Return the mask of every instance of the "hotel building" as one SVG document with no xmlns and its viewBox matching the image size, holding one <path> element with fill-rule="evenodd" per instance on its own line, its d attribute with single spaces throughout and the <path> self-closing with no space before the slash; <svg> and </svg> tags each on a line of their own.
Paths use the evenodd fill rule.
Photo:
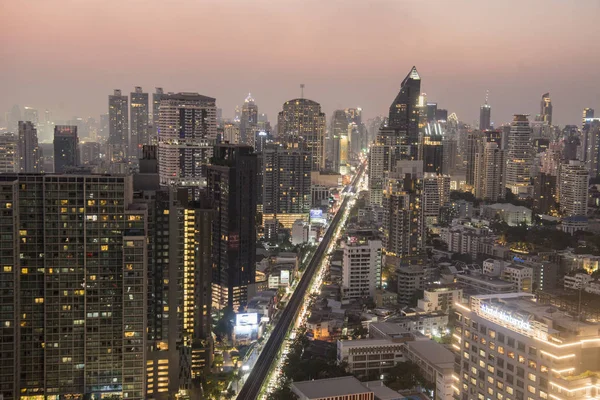
<svg viewBox="0 0 600 400">
<path fill-rule="evenodd" d="M 471 297 L 469 306 L 456 303 L 457 322 L 454 333 L 455 365 L 454 388 L 457 399 L 468 400 L 474 399 L 527 400 L 550 399 L 556 400 L 597 398 L 600 394 L 600 325 L 597 321 L 580 320 L 554 307 L 537 303 L 533 295 L 526 293 L 506 293 Z"/>
</svg>

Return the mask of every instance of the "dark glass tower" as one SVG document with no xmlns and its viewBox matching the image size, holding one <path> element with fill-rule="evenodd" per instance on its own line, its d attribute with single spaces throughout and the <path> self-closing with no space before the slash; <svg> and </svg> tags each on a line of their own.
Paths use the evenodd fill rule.
<svg viewBox="0 0 600 400">
<path fill-rule="evenodd" d="M 213 305 L 220 309 L 230 305 L 236 309 L 247 302 L 247 285 L 255 281 L 255 262 L 256 230 L 255 226 L 257 195 L 257 157 L 251 146 L 241 145 L 221 144 L 215 146 L 213 158 L 207 174 L 209 196 L 215 211 L 213 229 L 213 280 Z"/>
<path fill-rule="evenodd" d="M 79 157 L 78 140 L 77 127 L 68 125 L 56 125 L 54 132 L 54 173 L 64 173 L 68 167 L 74 167 L 79 165 Z"/>
<path fill-rule="evenodd" d="M 388 126 L 396 131 L 396 135 L 406 139 L 406 144 L 410 145 L 410 156 L 416 160 L 419 135 L 419 102 L 421 79 L 414 65 L 409 73 L 402 82 L 400 91 L 391 105 L 389 112 L 389 119 Z"/>
</svg>

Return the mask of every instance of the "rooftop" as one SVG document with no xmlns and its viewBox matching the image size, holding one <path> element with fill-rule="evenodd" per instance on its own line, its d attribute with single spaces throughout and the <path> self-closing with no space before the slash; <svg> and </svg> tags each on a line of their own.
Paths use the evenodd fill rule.
<svg viewBox="0 0 600 400">
<path fill-rule="evenodd" d="M 352 376 L 343 377 L 299 382 L 292 383 L 292 390 L 297 393 L 300 393 L 307 398 L 312 399 L 318 399 L 326 397 L 341 396 L 355 394 L 371 393 L 373 391 L 363 385 L 359 380 Z"/>
<path fill-rule="evenodd" d="M 444 346 L 432 340 L 419 340 L 417 341 L 406 342 L 406 346 L 412 351 L 431 364 L 441 369 L 452 368 L 454 367 L 454 354 Z"/>
<path fill-rule="evenodd" d="M 376 399 L 381 400 L 400 400 L 405 398 L 397 392 L 384 385 L 383 381 L 369 381 L 362 384 L 367 387 L 373 391 Z"/>
</svg>

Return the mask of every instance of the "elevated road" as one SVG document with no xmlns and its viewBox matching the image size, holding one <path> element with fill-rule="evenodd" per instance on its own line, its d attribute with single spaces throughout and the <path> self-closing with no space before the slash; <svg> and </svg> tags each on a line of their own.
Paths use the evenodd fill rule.
<svg viewBox="0 0 600 400">
<path fill-rule="evenodd" d="M 275 358 L 278 354 L 289 330 L 297 318 L 306 296 L 310 283 L 322 261 L 333 235 L 337 228 L 351 197 L 345 196 L 340 207 L 337 212 L 318 247 L 291 298 L 278 321 L 245 383 L 237 396 L 237 400 L 254 400 L 258 398 L 259 394 Z M 344 193 L 348 194 L 356 191 L 356 187 L 364 172 L 366 165 L 362 164 L 350 185 L 345 188 Z"/>
</svg>

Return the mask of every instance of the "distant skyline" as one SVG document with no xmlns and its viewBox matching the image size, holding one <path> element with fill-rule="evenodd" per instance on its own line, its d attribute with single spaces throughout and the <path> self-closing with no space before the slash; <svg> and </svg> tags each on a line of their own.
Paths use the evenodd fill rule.
<svg viewBox="0 0 600 400">
<path fill-rule="evenodd" d="M 386 113 L 409 69 L 415 64 L 422 78 L 422 89 L 432 101 L 469 124 L 479 120 L 479 110 L 488 89 L 493 121 L 496 125 L 509 122 L 513 113 L 538 114 L 542 94 L 549 92 L 553 102 L 553 124 L 580 124 L 583 107 L 600 108 L 600 54 L 593 49 L 600 34 L 600 0 L 533 0 L 521 1 L 431 0 L 426 2 L 415 0 L 295 0 L 238 2 L 234 0 L 85 0 L 4 0 L 0 5 L 0 41 L 4 59 L 0 65 L 0 111 L 2 115 L 15 104 L 53 111 L 54 119 L 67 119 L 73 116 L 97 118 L 108 111 L 108 97 L 116 88 L 128 95 L 138 85 L 151 94 L 156 86 L 172 92 L 189 91 L 215 97 L 225 117 L 232 117 L 235 105 L 241 105 L 250 91 L 261 113 L 266 113 L 273 124 L 284 102 L 300 96 L 300 83 L 305 83 L 305 97 L 321 103 L 329 124 L 334 109 L 361 106 L 366 119 Z"/>
</svg>

